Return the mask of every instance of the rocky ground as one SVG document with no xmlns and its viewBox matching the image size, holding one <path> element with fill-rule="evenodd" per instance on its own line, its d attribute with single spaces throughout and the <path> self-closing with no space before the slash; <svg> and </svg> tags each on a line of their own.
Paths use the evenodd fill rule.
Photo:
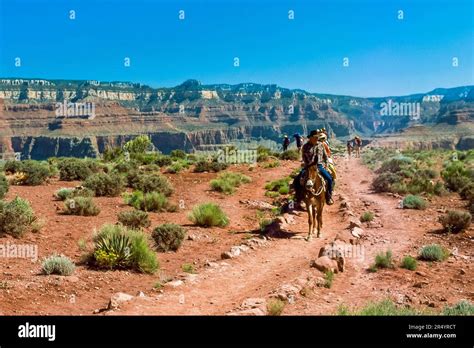
<svg viewBox="0 0 474 348">
<path fill-rule="evenodd" d="M 175 213 L 151 213 L 152 227 L 164 222 L 174 222 L 185 226 L 188 231 L 187 239 L 177 252 L 159 253 L 160 271 L 152 276 L 124 271 L 96 271 L 80 265 L 82 253 L 78 243 L 82 239 L 90 244 L 93 231 L 108 222 L 115 223 L 117 212 L 128 209 L 121 198 L 95 198 L 102 212 L 96 217 L 65 216 L 58 214 L 62 203 L 54 200 L 53 193 L 59 188 L 79 184 L 53 181 L 47 185 L 36 187 L 12 186 L 8 194 L 8 200 L 18 195 L 29 200 L 34 210 L 45 223 L 39 233 L 30 233 L 18 240 L 2 236 L 0 243 L 37 244 L 40 259 L 55 252 L 65 254 L 79 264 L 72 277 L 40 275 L 41 261 L 9 258 L 0 259 L 0 313 L 22 315 L 26 314 L 109 315 L 205 314 L 262 315 L 267 313 L 267 303 L 274 297 L 286 302 L 283 314 L 294 315 L 335 314 L 340 305 L 358 307 L 375 300 L 390 298 L 400 305 L 437 310 L 463 299 L 474 300 L 472 257 L 473 229 L 458 235 L 441 234 L 438 218 L 446 208 L 461 207 L 463 203 L 456 194 L 433 198 L 425 211 L 399 209 L 400 196 L 371 193 L 369 187 L 373 174 L 356 159 L 338 158 L 338 177 L 334 206 L 325 207 L 322 238 L 306 242 L 307 226 L 306 213 L 293 211 L 280 217 L 266 238 L 259 234 L 257 208 L 268 208 L 272 200 L 264 195 L 265 182 L 286 176 L 298 166 L 298 162 L 282 161 L 280 167 L 250 171 L 245 166 L 233 168 L 252 177 L 252 183 L 241 186 L 233 196 L 226 196 L 209 190 L 209 182 L 217 174 L 187 172 L 168 176 L 177 190 L 171 199 L 181 207 Z M 453 254 L 444 262 L 419 262 L 416 272 L 397 267 L 371 273 L 366 270 L 372 265 L 376 254 L 391 249 L 397 266 L 404 255 L 416 256 L 421 245 L 437 243 L 447 247 Z M 186 216 L 194 204 L 210 201 L 218 203 L 229 216 L 231 223 L 225 228 L 201 228 L 191 225 Z M 336 272 L 331 288 L 324 287 L 323 271 L 329 269 Z M 360 223 L 358 217 L 366 210 L 375 211 L 375 219 L 369 223 Z M 183 263 L 193 264 L 196 272 L 192 274 L 182 272 Z M 158 283 L 165 284 L 161 289 L 154 286 Z"/>
</svg>

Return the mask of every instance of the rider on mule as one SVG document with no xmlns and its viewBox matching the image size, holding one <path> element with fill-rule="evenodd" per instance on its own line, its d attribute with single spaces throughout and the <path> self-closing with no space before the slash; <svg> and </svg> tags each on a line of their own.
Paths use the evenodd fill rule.
<svg viewBox="0 0 474 348">
<path fill-rule="evenodd" d="M 323 143 L 325 139 L 325 136 L 321 136 L 321 131 L 313 130 L 308 136 L 308 142 L 304 145 L 302 150 L 303 154 L 304 167 L 294 180 L 293 185 L 295 192 L 295 200 L 298 205 L 302 201 L 304 186 L 309 187 L 313 186 L 311 181 L 307 182 L 307 169 L 312 165 L 316 165 L 320 174 L 324 178 L 327 183 L 326 198 L 326 204 L 331 205 L 334 203 L 332 197 L 333 179 L 326 169 L 324 168 L 323 163 L 327 163 L 329 157 Z M 306 183 L 304 185 L 300 184 L 302 180 Z"/>
</svg>

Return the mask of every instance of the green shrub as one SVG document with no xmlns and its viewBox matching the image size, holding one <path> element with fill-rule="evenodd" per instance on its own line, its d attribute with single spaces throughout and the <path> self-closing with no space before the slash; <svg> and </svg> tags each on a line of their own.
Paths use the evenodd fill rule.
<svg viewBox="0 0 474 348">
<path fill-rule="evenodd" d="M 100 208 L 96 206 L 91 197 L 83 197 L 80 196 L 65 200 L 63 214 L 69 215 L 90 216 L 97 216 L 100 212 Z"/>
<path fill-rule="evenodd" d="M 401 267 L 410 270 L 415 270 L 417 266 L 417 262 L 416 259 L 410 256 L 405 256 L 402 260 Z"/>
<path fill-rule="evenodd" d="M 167 166 L 171 165 L 173 161 L 171 157 L 164 155 L 159 155 L 156 160 L 155 163 L 161 167 Z"/>
<path fill-rule="evenodd" d="M 453 191 L 459 192 L 466 186 L 471 183 L 474 178 L 470 175 L 472 175 L 469 171 L 465 166 L 463 162 L 459 161 L 453 161 L 448 164 L 441 173 L 441 177 L 442 176 L 448 188 Z"/>
<path fill-rule="evenodd" d="M 378 268 L 393 268 L 392 252 L 389 250 L 384 253 L 380 253 L 376 255 L 375 260 L 375 266 Z"/>
<path fill-rule="evenodd" d="M 332 284 L 334 277 L 334 273 L 331 271 L 327 271 L 326 273 L 325 271 L 324 281 L 325 279 L 324 287 L 329 288 L 333 287 L 332 286 Z"/>
<path fill-rule="evenodd" d="M 359 310 L 351 311 L 344 306 L 340 306 L 338 310 L 338 315 L 350 315 L 373 316 L 395 316 L 418 315 L 423 313 L 418 313 L 415 309 L 404 307 L 398 307 L 392 300 L 386 299 L 378 302 L 371 302 Z"/>
<path fill-rule="evenodd" d="M 251 179 L 247 176 L 241 174 L 239 173 L 229 172 L 218 175 L 217 179 L 211 180 L 210 184 L 212 189 L 212 190 L 225 193 L 227 194 L 231 194 L 235 192 L 235 187 L 239 187 L 242 184 L 251 182 Z"/>
<path fill-rule="evenodd" d="M 75 269 L 75 265 L 68 257 L 61 255 L 54 254 L 45 259 L 42 263 L 42 272 L 47 275 L 54 274 L 65 276 L 72 275 Z"/>
<path fill-rule="evenodd" d="M 283 311 L 285 306 L 285 302 L 279 299 L 270 299 L 268 303 L 267 304 L 267 312 L 269 316 L 279 316 L 281 315 Z"/>
<path fill-rule="evenodd" d="M 403 206 L 403 208 L 408 209 L 415 209 L 422 210 L 426 209 L 427 205 L 427 203 L 422 197 L 414 195 L 409 195 L 404 198 L 402 202 Z"/>
<path fill-rule="evenodd" d="M 129 229 L 121 225 L 114 225 L 106 224 L 101 229 L 98 234 L 94 236 L 94 242 L 95 246 L 92 257 L 95 264 L 100 268 L 117 269 L 125 269 L 130 268 L 145 273 L 154 273 L 158 267 L 158 262 L 155 255 L 148 245 L 146 235 L 139 231 Z"/>
<path fill-rule="evenodd" d="M 460 192 L 460 195 L 462 199 L 467 200 L 471 202 L 474 201 L 474 185 L 473 181 L 462 188 Z M 1 194 L 0 196 L 1 198 Z"/>
<path fill-rule="evenodd" d="M 26 231 L 32 227 L 36 220 L 33 210 L 27 200 L 17 197 L 10 202 L 0 201 L 0 234 L 9 234 L 17 238 L 21 237 Z"/>
<path fill-rule="evenodd" d="M 60 180 L 67 181 L 80 180 L 84 180 L 94 173 L 100 172 L 100 166 L 96 160 L 89 159 L 67 158 L 62 158 L 58 160 L 58 167 L 60 176 Z"/>
<path fill-rule="evenodd" d="M 422 260 L 429 261 L 442 261 L 446 259 L 449 255 L 449 253 L 446 248 L 436 244 L 431 244 L 433 245 L 428 245 L 423 247 L 420 252 L 419 258 Z"/>
<path fill-rule="evenodd" d="M 188 263 L 186 263 L 182 265 L 182 271 L 186 273 L 194 274 L 195 273 L 195 269 L 193 265 Z"/>
<path fill-rule="evenodd" d="M 125 201 L 128 205 L 132 206 L 137 209 L 149 212 L 154 212 L 169 211 L 173 210 L 169 203 L 167 199 L 162 193 L 156 192 L 152 192 L 144 193 L 141 191 L 135 191 L 131 194 L 125 194 Z"/>
<path fill-rule="evenodd" d="M 91 190 L 87 188 L 83 187 L 77 187 L 75 188 L 62 188 L 58 190 L 54 193 L 54 197 L 57 199 L 64 201 L 64 200 L 76 197 L 93 197 L 95 193 Z"/>
<path fill-rule="evenodd" d="M 472 217 L 470 213 L 462 211 L 449 211 L 446 215 L 439 217 L 439 221 L 443 226 L 445 231 L 449 233 L 458 233 L 463 231 L 469 228 L 471 221 Z"/>
<path fill-rule="evenodd" d="M 365 211 L 360 217 L 360 221 L 363 222 L 369 222 L 373 220 L 375 215 L 374 214 L 372 211 Z"/>
<path fill-rule="evenodd" d="M 262 168 L 273 168 L 278 167 L 280 166 L 280 162 L 278 160 L 274 160 L 276 161 L 266 162 L 262 164 Z M 249 167 L 252 168 L 254 167 Z"/>
<path fill-rule="evenodd" d="M 470 301 L 466 300 L 461 300 L 456 304 L 450 307 L 448 306 L 445 307 L 442 314 L 444 315 L 463 316 L 470 315 L 468 316 L 473 316 L 474 314 L 474 306 Z"/>
<path fill-rule="evenodd" d="M 171 157 L 177 159 L 186 159 L 186 154 L 183 150 L 177 149 L 173 150 L 172 150 L 170 154 Z"/>
<path fill-rule="evenodd" d="M 291 178 L 290 177 L 286 177 L 281 179 L 280 179 L 270 182 L 265 185 L 265 189 L 269 191 L 280 192 L 280 190 L 283 190 L 283 192 L 289 192 L 289 184 L 291 180 Z"/>
<path fill-rule="evenodd" d="M 51 169 L 47 163 L 40 162 L 32 160 L 28 160 L 19 162 L 19 169 L 14 173 L 23 173 L 22 179 L 17 184 L 24 185 L 33 186 L 42 185 L 46 180 L 46 179 L 52 175 Z"/>
<path fill-rule="evenodd" d="M 382 173 L 375 178 L 372 183 L 372 187 L 374 191 L 379 192 L 391 192 L 392 186 L 392 185 L 397 184 L 401 185 L 400 184 L 402 183 L 402 179 L 399 175 L 392 173 Z"/>
<path fill-rule="evenodd" d="M 109 162 L 117 161 L 118 160 L 124 157 L 124 152 L 122 148 L 120 147 L 107 147 L 104 152 L 102 157 L 104 161 Z"/>
<path fill-rule="evenodd" d="M 194 207 L 191 213 L 188 217 L 192 222 L 199 226 L 208 227 L 217 226 L 224 227 L 229 223 L 229 219 L 219 206 L 213 203 L 204 203 Z"/>
<path fill-rule="evenodd" d="M 8 174 L 14 174 L 20 172 L 21 172 L 22 164 L 22 162 L 21 161 L 13 160 L 8 160 L 4 163 L 3 170 Z"/>
<path fill-rule="evenodd" d="M 265 194 L 265 196 L 272 198 L 275 198 L 280 196 L 279 192 L 270 191 L 266 191 Z"/>
<path fill-rule="evenodd" d="M 136 181 L 132 183 L 132 187 L 137 190 L 147 193 L 148 192 L 157 192 L 161 193 L 166 196 L 170 196 L 173 192 L 173 188 L 167 178 L 161 175 L 147 174 L 141 174 L 134 180 Z"/>
<path fill-rule="evenodd" d="M 279 155 L 279 158 L 283 160 L 293 160 L 293 161 L 301 159 L 300 158 L 300 153 L 295 149 L 291 149 L 283 152 Z"/>
<path fill-rule="evenodd" d="M 224 170 L 228 167 L 228 164 L 221 162 L 214 161 L 210 162 L 209 162 L 205 160 L 200 160 L 195 163 L 194 172 L 198 173 L 205 172 L 218 172 Z"/>
<path fill-rule="evenodd" d="M 112 174 L 98 173 L 90 176 L 84 181 L 83 186 L 93 191 L 96 197 L 103 196 L 114 197 L 119 195 L 124 189 L 125 185 L 124 180 L 121 175 L 116 174 Z"/>
<path fill-rule="evenodd" d="M 134 170 L 138 170 L 139 165 L 136 161 L 132 160 L 128 160 L 130 161 L 121 161 L 115 164 L 113 168 L 114 171 L 120 173 L 129 173 L 129 172 Z"/>
<path fill-rule="evenodd" d="M 118 221 L 125 226 L 130 228 L 137 229 L 149 227 L 152 224 L 147 213 L 143 211 L 137 210 L 132 210 L 130 211 L 123 211 L 118 214 Z"/>
<path fill-rule="evenodd" d="M 383 161 L 381 168 L 376 172 L 381 173 L 394 173 L 399 172 L 403 169 L 404 169 L 413 162 L 412 158 L 401 155 L 392 158 L 384 162 Z"/>
<path fill-rule="evenodd" d="M 181 172 L 184 168 L 183 164 L 180 162 L 174 162 L 169 166 L 167 167 L 166 172 L 171 174 L 175 174 Z"/>
<path fill-rule="evenodd" d="M 171 250 L 174 251 L 178 250 L 185 236 L 186 232 L 181 226 L 176 224 L 170 223 L 166 223 L 156 227 L 152 232 L 152 236 L 155 241 L 157 250 L 162 252 L 166 252 Z"/>
<path fill-rule="evenodd" d="M 6 178 L 3 174 L 0 174 L 0 199 L 3 199 L 8 191 L 9 189 L 9 184 Z"/>
</svg>

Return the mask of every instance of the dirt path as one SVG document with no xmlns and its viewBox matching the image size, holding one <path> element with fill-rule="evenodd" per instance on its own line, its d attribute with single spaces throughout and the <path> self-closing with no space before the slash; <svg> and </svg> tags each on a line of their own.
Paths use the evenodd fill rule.
<svg viewBox="0 0 474 348">
<path fill-rule="evenodd" d="M 373 174 L 356 159 L 340 158 L 338 163 L 339 175 L 336 193 L 336 204 L 325 208 L 323 238 L 308 242 L 296 238 L 273 239 L 266 246 L 231 260 L 220 261 L 213 267 L 204 269 L 198 274 L 187 278 L 182 285 L 172 288 L 167 287 L 162 295 L 138 298 L 123 304 L 120 309 L 108 314 L 127 314 L 168 315 L 224 314 L 234 310 L 247 298 L 265 298 L 283 284 L 289 284 L 320 272 L 309 267 L 310 261 L 316 257 L 321 247 L 333 240 L 337 234 L 347 229 L 349 217 L 338 209 L 341 196 L 348 200 L 356 218 L 366 210 L 375 211 L 376 220 L 363 226 L 365 232 L 361 240 L 362 254 L 347 259 L 346 272 L 337 274 L 332 289 L 322 287 L 298 297 L 296 301 L 286 306 L 285 314 L 302 315 L 335 313 L 339 305 L 361 306 L 370 301 L 390 297 L 400 304 L 440 306 L 439 302 L 454 302 L 462 298 L 472 298 L 472 271 L 469 266 L 470 248 L 463 250 L 469 255 L 449 262 L 441 275 L 442 266 L 420 265 L 417 273 L 402 269 L 381 271 L 374 273 L 366 272 L 377 253 L 390 249 L 395 256 L 415 255 L 421 244 L 436 237 L 425 234 L 436 226 L 437 214 L 430 211 L 417 211 L 398 209 L 399 198 L 371 193 L 369 187 Z M 295 236 L 306 236 L 306 213 L 295 216 L 295 223 L 290 229 Z M 465 276 L 457 276 L 460 267 L 464 268 Z M 425 289 L 430 282 L 434 282 L 429 290 Z M 436 210 L 437 204 L 431 209 Z"/>
</svg>

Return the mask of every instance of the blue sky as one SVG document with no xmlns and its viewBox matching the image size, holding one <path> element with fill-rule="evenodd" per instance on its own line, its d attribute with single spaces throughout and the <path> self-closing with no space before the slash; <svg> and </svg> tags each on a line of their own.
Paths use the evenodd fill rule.
<svg viewBox="0 0 474 348">
<path fill-rule="evenodd" d="M 438 87 L 450 87 L 474 84 L 474 1 L 468 0 L 193 0 L 0 0 L 0 77 L 36 77 L 56 79 L 90 79 L 106 81 L 129 81 L 145 83 L 155 87 L 176 85 L 191 77 L 205 84 L 252 82 L 277 84 L 284 87 L 305 89 L 312 92 L 369 96 L 400 95 L 428 91 Z M 69 10 L 76 11 L 76 20 L 69 20 Z M 185 10 L 185 20 L 178 19 L 179 10 Z M 288 20 L 288 10 L 294 10 L 294 20 Z M 131 67 L 124 67 L 125 56 L 130 58 Z M 343 67 L 343 57 L 349 57 L 349 67 Z M 452 67 L 453 56 L 458 58 L 459 67 Z M 20 57 L 22 66 L 15 67 L 15 57 Z M 398 10 L 404 11 L 404 20 L 398 20 Z M 240 58 L 240 67 L 234 67 L 234 57 Z"/>
</svg>

